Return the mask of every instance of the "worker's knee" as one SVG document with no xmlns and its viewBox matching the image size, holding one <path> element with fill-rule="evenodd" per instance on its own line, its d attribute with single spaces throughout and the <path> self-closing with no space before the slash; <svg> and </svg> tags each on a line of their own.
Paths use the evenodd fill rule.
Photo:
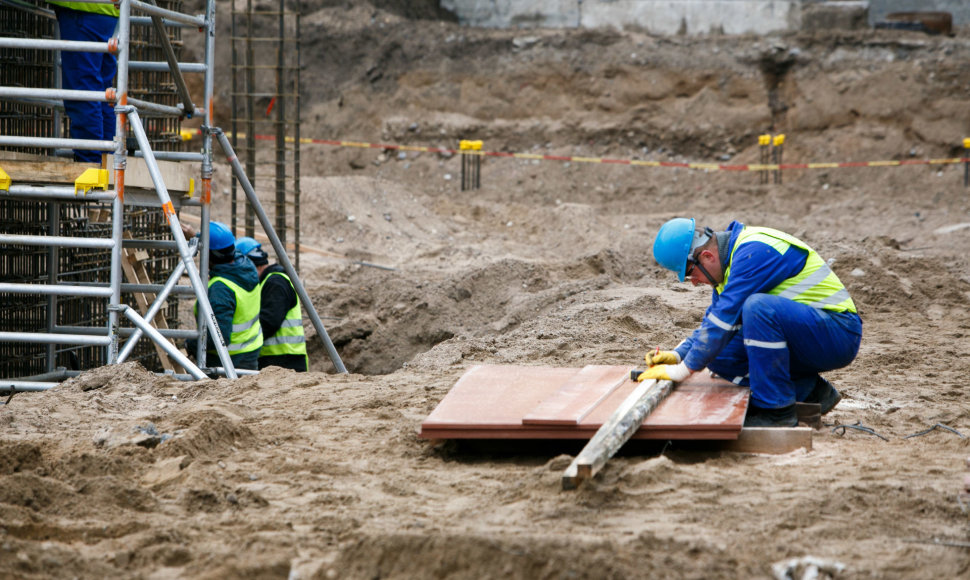
<svg viewBox="0 0 970 580">
<path fill-rule="evenodd" d="M 791 304 L 790 300 L 767 294 L 753 294 L 746 299 L 742 308 L 742 319 L 745 324 L 755 322 L 756 320 L 761 322 L 776 319 L 779 308 L 783 307 L 785 303 Z"/>
</svg>

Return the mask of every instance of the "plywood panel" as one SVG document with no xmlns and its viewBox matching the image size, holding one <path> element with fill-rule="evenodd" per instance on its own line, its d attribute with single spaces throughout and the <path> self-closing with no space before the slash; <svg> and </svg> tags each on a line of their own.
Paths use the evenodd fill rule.
<svg viewBox="0 0 970 580">
<path fill-rule="evenodd" d="M 635 367 L 627 366 L 590 365 L 583 368 L 569 379 L 551 395 L 543 400 L 521 420 L 523 424 L 547 425 L 563 425 L 576 426 L 598 405 L 625 382 L 629 381 L 630 372 Z"/>
<path fill-rule="evenodd" d="M 637 385 L 629 377 L 629 367 L 616 367 L 618 385 L 577 424 L 555 423 L 523 423 L 524 418 L 576 378 L 582 369 L 501 365 L 481 365 L 468 369 L 422 425 L 421 436 L 427 438 L 454 439 L 589 439 Z M 633 437 L 639 439 L 736 439 L 740 432 L 747 406 L 748 390 L 719 379 L 712 378 L 706 373 L 697 373 L 688 380 L 680 384 L 648 418 Z"/>
</svg>

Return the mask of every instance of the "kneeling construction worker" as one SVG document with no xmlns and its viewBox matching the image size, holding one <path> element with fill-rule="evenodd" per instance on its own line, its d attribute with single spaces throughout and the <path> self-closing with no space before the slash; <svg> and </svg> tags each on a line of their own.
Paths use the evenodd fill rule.
<svg viewBox="0 0 970 580">
<path fill-rule="evenodd" d="M 723 378 L 751 389 L 745 426 L 785 427 L 798 425 L 795 402 L 819 403 L 822 414 L 829 412 L 841 399 L 839 392 L 818 373 L 848 366 L 856 357 L 862 337 L 862 322 L 847 290 L 825 261 L 806 244 L 794 237 L 774 229 L 747 226 L 734 220 L 722 233 L 695 226 L 695 219 L 675 218 L 662 225 L 654 241 L 653 252 L 658 264 L 676 273 L 681 283 L 688 277 L 693 285 L 707 284 L 713 287 L 712 300 L 699 327 L 673 351 L 648 352 L 644 358 L 650 367 L 638 378 L 680 381 L 705 368 Z"/>
<path fill-rule="evenodd" d="M 263 250 L 260 243 L 249 237 L 238 239 L 237 248 L 252 261 L 259 274 L 261 299 L 260 322 L 264 335 L 264 340 L 258 361 L 260 370 L 270 366 L 277 366 L 301 372 L 308 372 L 308 358 L 300 302 L 292 282 L 282 266 L 278 264 L 269 265 L 267 253 Z"/>
<path fill-rule="evenodd" d="M 259 323 L 260 305 L 259 276 L 253 264 L 236 249 L 234 236 L 228 226 L 219 222 L 211 221 L 209 229 L 209 279 L 207 295 L 221 333 L 227 342 L 228 351 L 235 369 L 258 370 L 258 356 L 263 343 L 263 334 Z M 211 334 L 208 338 L 207 363 L 211 366 L 219 361 Z M 192 355 L 197 349 L 197 339 L 187 339 L 186 349 Z M 183 231 L 187 238 L 196 235 L 191 227 L 183 224 Z"/>
</svg>

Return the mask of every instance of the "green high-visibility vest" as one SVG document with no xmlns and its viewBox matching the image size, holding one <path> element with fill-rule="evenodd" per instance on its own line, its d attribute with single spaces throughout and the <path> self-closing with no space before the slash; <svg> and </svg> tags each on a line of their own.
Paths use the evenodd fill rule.
<svg viewBox="0 0 970 580">
<path fill-rule="evenodd" d="M 209 289 L 215 282 L 220 282 L 226 285 L 234 293 L 236 304 L 232 322 L 232 330 L 227 347 L 229 355 L 241 354 L 259 350 L 263 344 L 263 336 L 259 321 L 260 301 L 260 286 L 258 285 L 251 291 L 247 291 L 237 284 L 223 277 L 218 276 L 210 278 L 208 285 Z M 194 308 L 197 314 L 197 303 Z M 210 349 L 210 353 L 215 351 Z"/>
<path fill-rule="evenodd" d="M 96 3 L 72 2 L 68 1 L 50 0 L 50 4 L 55 4 L 64 7 L 79 11 L 118 17 L 120 13 L 119 9 L 114 4 Z"/>
<path fill-rule="evenodd" d="M 296 304 L 287 313 L 277 333 L 270 337 L 265 337 L 261 351 L 259 356 L 292 355 L 302 355 L 307 358 L 306 340 L 304 331 L 299 297 L 297 295 Z M 281 276 L 293 287 L 292 280 L 283 272 L 272 272 L 260 283 L 260 290 L 273 274 Z"/>
<path fill-rule="evenodd" d="M 739 235 L 731 253 L 732 258 L 735 251 L 744 243 L 756 241 L 769 245 L 783 255 L 791 244 L 806 251 L 808 255 L 804 268 L 798 274 L 785 280 L 766 293 L 783 297 L 812 307 L 837 312 L 858 312 L 847 290 L 836 275 L 815 251 L 798 239 L 783 232 L 769 228 L 745 227 Z M 730 260 L 723 279 L 716 289 L 718 293 L 722 292 L 728 281 L 731 269 Z"/>
</svg>

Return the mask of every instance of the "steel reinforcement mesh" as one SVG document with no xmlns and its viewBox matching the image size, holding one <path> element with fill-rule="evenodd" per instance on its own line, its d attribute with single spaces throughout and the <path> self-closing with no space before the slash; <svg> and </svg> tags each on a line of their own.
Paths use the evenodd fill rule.
<svg viewBox="0 0 970 580">
<path fill-rule="evenodd" d="M 56 252 L 46 247 L 21 246 L 0 246 L 0 281 L 26 283 L 108 283 L 110 275 L 110 251 L 61 247 Z M 107 299 L 71 296 L 50 298 L 36 295 L 0 294 L 0 331 L 34 333 L 49 332 L 53 326 L 105 327 L 107 323 Z M 78 237 L 110 237 L 110 224 L 90 219 L 100 213 L 101 207 L 2 199 L 0 203 L 0 232 L 12 234 L 55 235 Z M 55 345 L 51 353 L 47 344 L 1 342 L 0 347 L 0 378 L 17 378 L 41 373 L 58 366 L 79 370 L 97 367 L 107 362 L 105 348 Z M 0 134 L 40 137 L 68 136 L 68 126 L 62 104 L 0 100 Z M 0 49 L 0 86 L 42 88 L 56 88 L 55 52 L 45 49 Z M 0 36 L 42 39 L 56 38 L 56 18 L 45 1 L 0 0 Z M 129 74 L 129 94 L 135 98 L 171 106 L 181 102 L 170 73 L 134 71 Z M 124 228 L 139 239 L 168 239 L 172 238 L 161 210 L 128 208 Z M 179 118 L 142 118 L 153 150 L 182 151 Z M 131 31 L 130 60 L 164 62 L 164 55 L 153 26 L 133 25 Z M 175 252 L 150 251 L 145 267 L 153 283 L 163 283 L 178 261 Z M 143 339 L 131 357 L 153 370 L 162 370 L 151 342 Z M 171 329 L 177 327 L 177 296 L 171 296 L 163 313 Z M 181 28 L 167 28 L 177 58 L 182 50 Z M 50 149 L 1 147 L 6 151 L 50 156 Z M 157 0 L 158 7 L 181 12 L 182 0 Z M 51 281 L 51 265 L 56 263 L 56 279 Z M 134 307 L 130 295 L 123 298 Z M 51 227 L 51 217 L 56 217 L 56 226 Z"/>
<path fill-rule="evenodd" d="M 84 248 L 51 248 L 30 246 L 0 245 L 0 282 L 20 283 L 84 285 L 109 282 L 111 254 L 109 250 Z M 0 330 L 9 332 L 40 333 L 55 331 L 60 327 L 88 327 L 99 332 L 107 325 L 107 299 L 72 296 L 49 297 L 23 294 L 0 293 Z M 81 238 L 85 237 L 106 238 L 111 236 L 111 221 L 93 221 L 89 216 L 99 213 L 77 205 L 4 200 L 0 207 L 0 231 L 35 235 L 48 235 L 53 212 L 55 216 L 56 235 Z M 43 373 L 48 370 L 48 344 L 0 342 L 0 378 L 14 378 Z M 125 227 L 136 239 L 165 240 L 171 237 L 160 210 L 146 208 L 126 212 Z M 103 347 L 55 345 L 53 349 L 54 367 L 82 370 L 106 364 L 106 351 Z M 147 250 L 146 270 L 153 281 L 163 282 L 177 264 L 177 256 L 170 252 Z M 130 358 L 152 370 L 161 371 L 161 366 L 151 341 L 142 339 Z M 178 324 L 178 302 L 170 299 L 162 313 L 171 329 Z M 137 309 L 131 294 L 123 294 L 123 301 Z M 103 211 L 108 215 L 111 209 L 105 205 Z"/>
</svg>

